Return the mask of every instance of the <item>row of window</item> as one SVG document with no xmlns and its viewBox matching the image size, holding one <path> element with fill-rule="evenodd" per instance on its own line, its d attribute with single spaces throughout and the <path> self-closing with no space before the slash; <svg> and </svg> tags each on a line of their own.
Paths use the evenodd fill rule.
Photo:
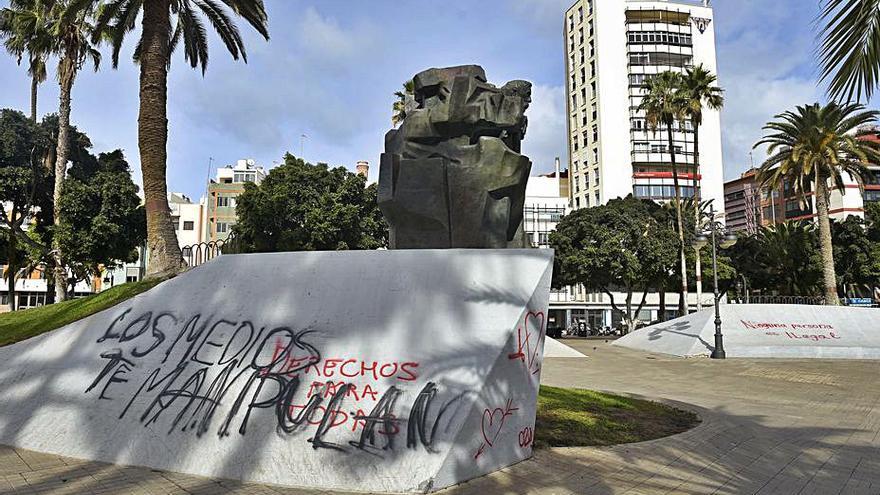
<svg viewBox="0 0 880 495">
<path fill-rule="evenodd" d="M 638 117 L 631 119 L 631 130 L 640 132 L 649 130 L 647 123 L 645 118 Z M 676 121 L 673 127 L 673 132 L 692 132 L 693 127 L 689 119 L 684 121 Z"/>
<path fill-rule="evenodd" d="M 598 144 L 599 136 L 598 126 L 594 125 L 591 132 L 584 131 L 581 137 L 583 145 L 585 148 L 589 145 L 589 141 L 590 133 L 592 136 L 592 144 Z M 573 143 L 573 150 L 578 151 L 580 147 L 579 142 L 577 135 L 572 137 Z"/>
<path fill-rule="evenodd" d="M 671 199 L 675 197 L 675 187 L 672 185 L 634 185 L 634 196 L 639 198 L 654 199 Z M 693 186 L 679 186 L 680 193 L 681 197 L 688 198 L 694 197 L 694 190 Z"/>
<path fill-rule="evenodd" d="M 668 146 L 665 144 L 654 144 L 646 142 L 633 142 L 633 149 L 635 153 L 659 153 L 663 154 L 668 153 Z M 673 150 L 677 155 L 686 154 L 684 151 L 682 146 L 678 145 L 673 145 Z"/>
<path fill-rule="evenodd" d="M 667 66 L 684 68 L 692 65 L 693 59 L 692 55 L 670 53 L 664 52 L 650 52 L 646 53 L 631 53 L 629 56 L 629 64 L 636 66 Z"/>
<path fill-rule="evenodd" d="M 598 187 L 600 184 L 600 172 L 597 167 L 593 172 L 594 186 Z M 585 184 L 589 188 L 591 175 L 588 169 L 585 173 Z M 576 194 L 580 192 L 580 182 L 577 176 L 575 176 L 575 192 Z"/>
<path fill-rule="evenodd" d="M 579 6 L 577 10 L 577 22 L 582 23 L 584 19 L 584 10 L 582 6 Z M 575 23 L 575 17 L 573 13 L 568 16 L 569 31 L 573 30 Z M 593 0 L 587 0 L 587 16 L 593 15 Z"/>
<path fill-rule="evenodd" d="M 592 163 L 598 165 L 599 159 L 599 152 L 598 148 L 593 148 L 592 153 Z M 578 173 L 579 167 L 579 161 L 574 159 L 572 168 L 574 173 Z M 584 166 L 589 166 L 585 161 Z"/>
<path fill-rule="evenodd" d="M 216 222 L 216 233 L 225 233 L 230 232 L 231 224 L 227 222 Z M 194 231 L 194 221 L 182 221 L 182 231 Z M 180 223 L 175 221 L 175 230 L 179 230 Z"/>
<path fill-rule="evenodd" d="M 683 46 L 692 46 L 693 42 L 692 35 L 681 33 L 650 31 L 642 31 L 640 32 L 632 32 L 628 33 L 628 39 L 629 43 L 638 44 L 665 44 Z"/>
<path fill-rule="evenodd" d="M 584 207 L 588 208 L 591 207 L 591 197 L 589 194 L 584 196 L 583 208 Z M 595 201 L 593 204 L 597 206 L 601 204 L 600 195 L 600 191 L 596 190 L 593 197 Z M 576 196 L 575 201 L 575 208 L 581 208 L 582 206 L 581 198 Z"/>
</svg>

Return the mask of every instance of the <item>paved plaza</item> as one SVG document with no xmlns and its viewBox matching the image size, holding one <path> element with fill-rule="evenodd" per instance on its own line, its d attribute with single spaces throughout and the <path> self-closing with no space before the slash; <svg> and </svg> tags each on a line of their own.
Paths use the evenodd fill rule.
<svg viewBox="0 0 880 495">
<path fill-rule="evenodd" d="M 589 358 L 546 358 L 542 382 L 553 386 L 589 388 L 681 403 L 698 412 L 703 420 L 699 427 L 678 436 L 644 443 L 606 448 L 563 448 L 538 451 L 533 459 L 440 493 L 452 495 L 523 494 L 761 494 L 880 494 L 880 381 L 880 362 L 862 361 L 733 359 L 725 361 L 674 358 L 617 348 L 603 341 L 566 341 Z M 196 477 L 142 468 L 113 466 L 0 446 L 0 493 L 84 494 L 88 493 L 183 494 L 306 494 L 331 492 L 302 490 Z"/>
</svg>

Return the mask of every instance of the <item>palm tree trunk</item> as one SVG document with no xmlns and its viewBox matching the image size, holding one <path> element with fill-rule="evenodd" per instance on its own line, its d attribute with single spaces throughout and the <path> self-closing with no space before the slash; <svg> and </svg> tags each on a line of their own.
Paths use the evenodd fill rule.
<svg viewBox="0 0 880 495">
<path fill-rule="evenodd" d="M 700 209 L 701 197 L 701 192 L 699 186 L 700 182 L 698 178 L 700 171 L 699 136 L 699 123 L 691 121 L 694 132 L 694 166 L 692 178 L 695 222 L 695 227 L 699 229 L 700 225 L 701 207 Z M 695 269 L 697 300 L 697 311 L 702 310 L 702 294 L 703 292 L 701 259 L 699 250 L 695 250 Z"/>
<path fill-rule="evenodd" d="M 688 312 L 687 295 L 688 297 L 686 255 L 685 251 L 683 218 L 681 206 L 681 201 L 680 186 L 673 142 L 673 123 L 667 123 L 667 130 L 669 149 L 671 161 L 674 185 L 674 202 L 676 213 L 677 227 L 679 239 L 680 269 L 680 273 L 681 283 L 679 295 L 679 312 L 680 316 L 686 316 Z"/>
<path fill-rule="evenodd" d="M 658 288 L 659 296 L 658 319 L 661 323 L 666 321 L 666 297 L 665 286 L 661 284 Z"/>
<path fill-rule="evenodd" d="M 172 224 L 167 198 L 166 172 L 167 154 L 167 69 L 170 27 L 169 10 L 169 0 L 153 0 L 143 3 L 143 11 L 140 68 L 140 104 L 138 124 L 138 144 L 140 153 L 147 221 L 147 244 L 149 255 L 148 277 L 176 273 L 185 268 L 175 231 Z"/>
<path fill-rule="evenodd" d="M 820 250 L 822 258 L 824 281 L 825 304 L 835 306 L 839 305 L 839 298 L 837 292 L 837 287 L 834 263 L 831 230 L 827 199 L 828 197 L 826 182 L 822 179 L 819 179 L 817 172 L 816 186 L 815 190 L 816 194 L 816 205 L 819 227 Z"/>
<path fill-rule="evenodd" d="M 8 229 L 8 261 L 7 266 L 8 288 L 8 305 L 10 311 L 16 311 L 15 275 L 17 262 L 16 255 L 16 240 L 15 235 L 12 229 Z M 13 223 L 15 220 L 13 215 L 13 217 Z"/>
<path fill-rule="evenodd" d="M 31 81 L 31 119 L 35 124 L 37 121 L 37 108 L 38 92 L 39 82 L 38 78 L 34 76 Z"/>
<path fill-rule="evenodd" d="M 54 226 L 57 230 L 61 224 L 61 195 L 66 173 L 69 151 L 69 133 L 71 106 L 71 91 L 76 75 L 76 63 L 73 57 L 68 54 L 59 63 L 60 98 L 58 135 L 56 153 L 53 201 Z M 59 235 L 53 235 L 53 249 L 56 302 L 66 301 L 66 273 Z"/>
</svg>

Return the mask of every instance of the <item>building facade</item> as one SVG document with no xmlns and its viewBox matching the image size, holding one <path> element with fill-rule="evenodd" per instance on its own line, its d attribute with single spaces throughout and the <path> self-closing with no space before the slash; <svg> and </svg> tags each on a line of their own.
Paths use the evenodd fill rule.
<svg viewBox="0 0 880 495">
<path fill-rule="evenodd" d="M 570 200 L 573 208 L 596 206 L 615 198 L 629 195 L 661 201 L 674 197 L 672 162 L 665 129 L 652 130 L 648 128 L 644 113 L 637 110 L 643 98 L 645 79 L 668 70 L 684 72 L 686 68 L 700 64 L 713 73 L 717 73 L 713 13 L 707 2 L 628 0 L 577 0 L 565 13 L 564 40 L 565 44 L 568 128 L 571 182 Z M 697 195 L 705 200 L 716 199 L 717 208 L 721 207 L 723 195 L 722 153 L 719 111 L 706 110 L 700 132 L 700 170 L 694 164 L 694 133 L 689 122 L 677 124 L 673 134 L 673 148 L 681 182 L 681 194 L 686 197 Z"/>
<path fill-rule="evenodd" d="M 237 197 L 244 192 L 244 184 L 249 183 L 260 184 L 267 174 L 264 168 L 256 165 L 255 160 L 237 160 L 236 165 L 228 165 L 217 170 L 216 178 L 209 183 L 206 204 L 205 241 L 225 240 L 229 235 L 237 219 L 236 210 Z"/>
<path fill-rule="evenodd" d="M 735 232 L 741 232 L 751 235 L 757 234 L 760 227 L 766 227 L 790 221 L 812 220 L 816 218 L 815 196 L 809 189 L 805 195 L 805 200 L 799 198 L 787 183 L 777 190 L 760 187 L 757 180 L 757 169 L 752 168 L 744 173 L 739 178 L 726 182 L 724 187 L 727 216 L 727 226 Z M 880 165 L 867 165 L 867 174 L 864 178 L 863 192 L 854 177 L 843 174 L 843 190 L 830 183 L 829 212 L 831 219 L 841 221 L 852 215 L 864 218 L 866 204 L 872 202 L 880 202 Z M 858 129 L 858 139 L 880 143 L 880 126 L 869 126 Z"/>
</svg>

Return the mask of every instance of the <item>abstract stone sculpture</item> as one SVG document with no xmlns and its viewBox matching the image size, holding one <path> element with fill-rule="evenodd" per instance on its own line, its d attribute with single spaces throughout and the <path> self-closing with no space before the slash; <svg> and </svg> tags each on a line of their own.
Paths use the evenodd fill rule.
<svg viewBox="0 0 880 495">
<path fill-rule="evenodd" d="M 475 64 L 439 69 L 433 67 L 414 76 L 414 108 L 408 108 L 402 126 L 385 134 L 385 153 L 381 154 L 378 200 L 380 208 L 390 225 L 390 244 L 393 249 L 448 248 L 503 248 L 527 247 L 522 227 L 525 190 L 531 167 L 530 159 L 520 154 L 520 145 L 526 131 L 527 119 L 524 114 L 530 103 L 531 85 L 528 81 L 511 81 L 500 88 L 488 83 L 483 69 Z"/>
</svg>

